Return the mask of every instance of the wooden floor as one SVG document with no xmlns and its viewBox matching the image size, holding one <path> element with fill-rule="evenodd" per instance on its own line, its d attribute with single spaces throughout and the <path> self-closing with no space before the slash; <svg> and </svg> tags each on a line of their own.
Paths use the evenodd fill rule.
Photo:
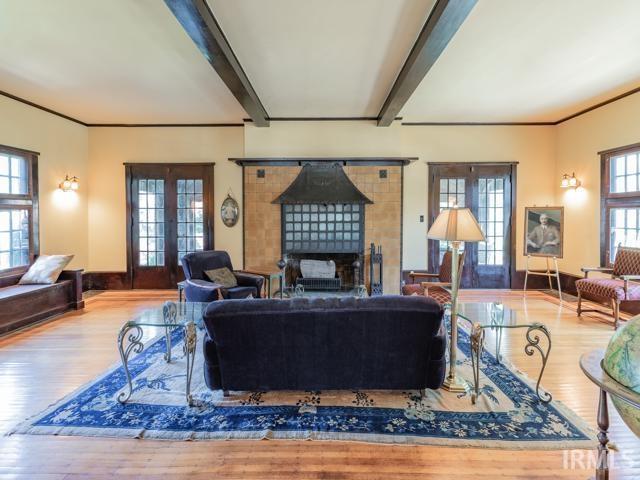
<svg viewBox="0 0 640 480">
<path fill-rule="evenodd" d="M 54 321 L 0 340 L 0 479 L 42 479 L 111 478 L 322 479 L 418 479 L 432 478 L 481 479 L 512 478 L 526 479 L 551 478 L 589 478 L 592 474 L 588 451 L 578 451 L 574 453 L 377 445 L 350 442 L 272 441 L 181 442 L 48 436 L 3 435 L 16 423 L 38 412 L 96 376 L 119 359 L 115 339 L 121 323 L 143 309 L 175 296 L 172 292 L 138 292 L 105 292 L 90 298 L 84 311 L 71 313 Z M 613 330 L 594 315 L 577 319 L 574 304 L 557 305 L 542 293 L 500 292 L 464 292 L 467 300 L 499 299 L 530 319 L 545 322 L 553 334 L 553 347 L 543 384 L 553 395 L 595 426 L 597 390 L 580 371 L 578 361 L 580 354 L 592 348 L 605 348 Z M 610 438 L 620 450 L 612 455 L 615 467 L 610 478 L 640 479 L 640 442 L 624 425 L 613 411 Z M 505 338 L 504 351 L 509 360 L 533 377 L 539 367 L 538 360 L 525 355 L 522 349 L 524 342 L 516 335 Z"/>
</svg>

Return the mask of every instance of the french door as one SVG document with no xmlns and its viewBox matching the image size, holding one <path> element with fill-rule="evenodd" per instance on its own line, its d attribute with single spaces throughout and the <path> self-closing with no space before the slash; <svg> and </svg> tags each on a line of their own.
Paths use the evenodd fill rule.
<svg viewBox="0 0 640 480">
<path fill-rule="evenodd" d="M 463 248 L 466 253 L 461 286 L 467 288 L 510 288 L 513 256 L 515 242 L 512 219 L 512 207 L 515 203 L 515 194 L 514 189 L 516 164 L 497 164 L 429 163 L 430 186 L 429 203 L 429 220 L 431 225 L 441 210 L 455 205 L 470 208 L 485 234 L 486 242 L 463 244 Z M 450 247 L 447 242 L 429 240 L 429 265 L 431 271 L 437 271 L 445 251 Z"/>
<path fill-rule="evenodd" d="M 126 164 L 127 212 L 128 269 L 131 275 L 132 288 L 149 289 L 175 288 L 178 282 L 184 279 L 181 263 L 182 256 L 188 252 L 213 249 L 213 163 L 201 164 Z"/>
</svg>

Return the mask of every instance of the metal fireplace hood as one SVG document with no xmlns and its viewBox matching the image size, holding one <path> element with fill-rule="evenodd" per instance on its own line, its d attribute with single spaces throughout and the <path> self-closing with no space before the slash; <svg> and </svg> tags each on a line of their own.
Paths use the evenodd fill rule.
<svg viewBox="0 0 640 480">
<path fill-rule="evenodd" d="M 344 204 L 357 203 L 372 204 L 373 202 L 359 190 L 350 180 L 338 162 L 329 164 L 305 164 L 297 177 L 286 190 L 273 201 L 274 204 Z"/>
</svg>

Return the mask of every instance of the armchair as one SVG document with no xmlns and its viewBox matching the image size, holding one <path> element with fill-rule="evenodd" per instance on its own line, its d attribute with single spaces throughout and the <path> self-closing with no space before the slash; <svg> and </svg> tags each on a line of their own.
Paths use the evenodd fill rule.
<svg viewBox="0 0 640 480">
<path fill-rule="evenodd" d="M 201 251 L 186 254 L 181 261 L 186 278 L 184 290 L 186 301 L 209 302 L 220 299 L 238 299 L 245 298 L 251 295 L 255 298 L 260 298 L 264 281 L 263 277 L 234 270 L 228 253 L 224 251 Z M 205 271 L 225 267 L 233 272 L 238 284 L 236 287 L 226 288 L 216 283 L 211 282 L 206 276 Z"/>
<path fill-rule="evenodd" d="M 640 301 L 640 276 L 640 248 L 619 247 L 615 258 L 613 267 L 583 268 L 584 278 L 576 281 L 576 287 L 578 294 L 578 306 L 577 313 L 580 317 L 582 312 L 599 311 L 594 309 L 582 309 L 582 300 L 585 296 L 589 299 L 598 303 L 611 305 L 614 322 L 614 328 L 617 329 L 619 322 L 620 303 L 624 301 Z M 588 278 L 589 272 L 597 272 L 610 274 L 610 278 Z"/>
<path fill-rule="evenodd" d="M 411 271 L 409 275 L 412 283 L 402 286 L 402 295 L 411 295 L 415 294 L 427 296 L 433 298 L 441 304 L 449 303 L 451 300 L 450 292 L 445 289 L 452 287 L 451 280 L 452 282 L 451 268 L 452 262 L 451 258 L 452 252 L 447 250 L 444 255 L 438 273 L 423 273 Z M 459 254 L 459 279 L 464 263 L 465 253 L 464 251 Z M 427 281 L 417 281 L 425 278 Z"/>
</svg>

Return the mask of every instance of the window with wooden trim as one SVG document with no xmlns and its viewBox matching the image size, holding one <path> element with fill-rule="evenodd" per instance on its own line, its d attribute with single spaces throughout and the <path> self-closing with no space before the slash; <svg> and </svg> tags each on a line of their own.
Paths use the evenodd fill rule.
<svg viewBox="0 0 640 480">
<path fill-rule="evenodd" d="M 640 144 L 600 152 L 601 158 L 601 265 L 608 266 L 613 264 L 618 246 L 640 247 Z"/>
<path fill-rule="evenodd" d="M 37 153 L 11 147 L 0 145 L 0 270 L 6 270 L 28 266 L 39 252 L 38 231 L 38 224 Z"/>
</svg>

